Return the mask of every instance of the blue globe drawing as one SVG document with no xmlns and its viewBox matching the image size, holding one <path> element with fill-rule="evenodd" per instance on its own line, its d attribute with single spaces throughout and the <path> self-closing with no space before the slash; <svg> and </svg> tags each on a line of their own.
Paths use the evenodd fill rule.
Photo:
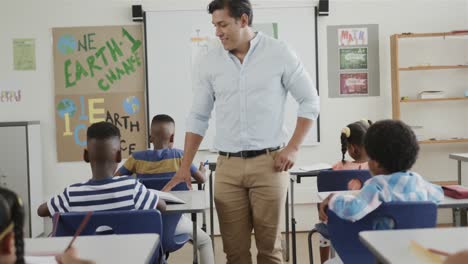
<svg viewBox="0 0 468 264">
<path fill-rule="evenodd" d="M 77 42 L 74 37 L 74 36 L 67 34 L 60 36 L 59 41 L 58 39 L 57 47 L 62 54 L 64 55 L 68 55 L 73 53 L 77 48 Z"/>
<path fill-rule="evenodd" d="M 69 113 L 69 117 L 73 117 L 76 111 L 76 106 L 74 102 L 70 99 L 66 98 L 62 100 L 57 104 L 57 109 L 58 113 L 61 118 L 64 118 L 65 114 Z"/>
<path fill-rule="evenodd" d="M 128 96 L 123 102 L 123 106 L 124 110 L 127 114 L 132 115 L 138 113 L 140 109 L 140 103 L 137 97 L 135 96 Z"/>
</svg>

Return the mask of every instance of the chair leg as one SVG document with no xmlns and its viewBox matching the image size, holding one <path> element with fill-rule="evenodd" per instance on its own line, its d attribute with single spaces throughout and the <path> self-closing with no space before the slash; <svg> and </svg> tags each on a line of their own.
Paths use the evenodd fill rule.
<svg viewBox="0 0 468 264">
<path fill-rule="evenodd" d="M 308 244 L 309 258 L 310 264 L 313 264 L 313 256 L 312 239 L 312 235 L 318 231 L 315 228 L 313 229 L 312 230 L 308 232 Z"/>
</svg>

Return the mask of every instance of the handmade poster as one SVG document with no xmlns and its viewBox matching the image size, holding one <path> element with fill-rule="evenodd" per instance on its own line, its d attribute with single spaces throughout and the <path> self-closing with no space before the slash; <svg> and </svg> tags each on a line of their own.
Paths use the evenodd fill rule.
<svg viewBox="0 0 468 264">
<path fill-rule="evenodd" d="M 341 73 L 340 76 L 340 95 L 364 95 L 368 94 L 368 74 L 366 73 Z"/>
<path fill-rule="evenodd" d="M 368 45 L 368 32 L 367 28 L 363 27 L 364 28 L 342 28 L 338 29 L 338 36 L 339 46 L 353 46 L 364 45 Z"/>
<path fill-rule="evenodd" d="M 367 48 L 343 48 L 341 49 L 340 50 L 340 70 L 341 70 L 368 69 Z"/>
<path fill-rule="evenodd" d="M 373 24 L 367 25 L 337 25 L 327 26 L 327 46 L 328 68 L 328 96 L 331 98 L 350 98 L 362 96 L 380 96 L 380 74 L 379 51 L 379 34 L 378 25 Z"/>
<path fill-rule="evenodd" d="M 81 161 L 83 150 L 86 146 L 86 131 L 89 125 L 102 121 L 110 122 L 116 125 L 121 131 L 121 148 L 124 159 L 135 151 L 145 149 L 147 145 L 146 113 L 144 77 L 143 36 L 141 26 L 107 26 L 97 27 L 53 28 L 53 37 L 54 70 L 55 88 L 55 109 L 57 153 L 58 161 Z"/>
<path fill-rule="evenodd" d="M 35 39 L 13 39 L 13 58 L 14 70 L 19 71 L 36 70 L 35 44 Z"/>
</svg>

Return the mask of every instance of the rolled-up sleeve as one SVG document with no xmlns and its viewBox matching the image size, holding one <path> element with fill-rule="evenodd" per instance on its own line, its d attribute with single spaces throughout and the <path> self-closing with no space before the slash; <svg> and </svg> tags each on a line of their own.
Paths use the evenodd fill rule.
<svg viewBox="0 0 468 264">
<path fill-rule="evenodd" d="M 312 79 L 295 53 L 295 52 L 286 45 L 284 45 L 285 64 L 282 79 L 282 83 L 286 90 L 288 90 L 299 105 L 297 116 L 305 118 L 315 120 L 318 118 L 320 109 L 320 101 L 316 87 Z"/>
<path fill-rule="evenodd" d="M 211 84 L 207 73 L 207 69 L 204 63 L 200 63 L 198 68 L 194 70 L 193 79 L 193 88 L 192 105 L 191 110 L 186 120 L 186 132 L 189 132 L 204 136 L 207 129 L 213 108 L 215 99 L 214 96 L 214 91 Z"/>
</svg>

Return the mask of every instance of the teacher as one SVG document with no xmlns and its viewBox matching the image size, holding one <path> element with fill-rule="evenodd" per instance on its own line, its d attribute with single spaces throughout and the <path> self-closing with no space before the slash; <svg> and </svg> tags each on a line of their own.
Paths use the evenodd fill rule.
<svg viewBox="0 0 468 264">
<path fill-rule="evenodd" d="M 289 180 L 287 172 L 294 164 L 300 146 L 319 113 L 319 98 L 312 80 L 297 56 L 285 43 L 253 30 L 252 25 L 253 15 L 251 3 L 247 0 L 213 0 L 207 8 L 222 45 L 209 51 L 198 63 L 197 72 L 194 77 L 194 98 L 192 107 L 187 120 L 184 154 L 181 167 L 171 181 L 165 186 L 164 190 L 171 190 L 177 183 L 186 182 L 189 186 L 191 181 L 190 166 L 207 129 L 212 110 L 216 104 L 216 134 L 214 146 L 219 151 L 215 182 L 215 201 L 224 248 L 228 263 L 252 263 L 250 250 L 252 229 L 255 233 L 255 239 L 258 252 L 257 263 L 282 263 L 281 245 L 280 220 L 286 197 Z M 296 126 L 292 137 L 286 145 L 287 135 L 283 126 L 285 105 L 288 91 L 299 104 Z"/>
</svg>

